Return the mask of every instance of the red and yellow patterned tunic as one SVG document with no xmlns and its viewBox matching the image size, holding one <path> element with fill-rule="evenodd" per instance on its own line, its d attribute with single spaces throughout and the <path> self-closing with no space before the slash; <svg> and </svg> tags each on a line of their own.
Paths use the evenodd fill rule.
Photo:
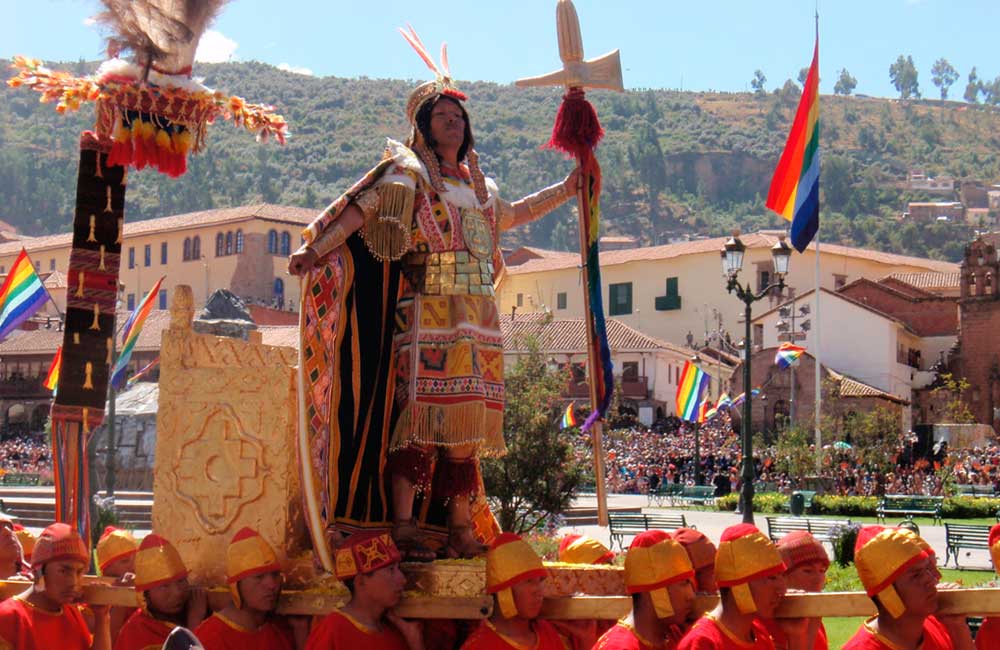
<svg viewBox="0 0 1000 650">
<path fill-rule="evenodd" d="M 393 432 L 392 449 L 410 445 L 475 445 L 479 455 L 496 455 L 503 452 L 503 344 L 493 287 L 494 273 L 493 259 L 497 251 L 496 186 L 489 182 L 490 198 L 484 205 L 477 200 L 467 168 L 441 170 L 446 191 L 440 194 L 429 185 L 423 166 L 415 155 L 396 152 L 400 163 L 383 177 L 382 182 L 412 181 L 415 188 L 410 250 L 403 258 L 404 277 L 401 297 L 397 304 L 393 350 L 396 361 L 395 399 L 399 415 Z"/>
</svg>

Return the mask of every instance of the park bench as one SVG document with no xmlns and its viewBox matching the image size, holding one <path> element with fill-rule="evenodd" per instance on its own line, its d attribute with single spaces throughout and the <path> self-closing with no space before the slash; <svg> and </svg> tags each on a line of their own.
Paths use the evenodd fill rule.
<svg viewBox="0 0 1000 650">
<path fill-rule="evenodd" d="M 673 505 L 675 499 L 681 495 L 684 487 L 680 484 L 669 482 L 658 485 L 655 489 L 648 492 L 648 506 L 655 507 L 662 507 L 665 505 Z"/>
<path fill-rule="evenodd" d="M 963 496 L 972 496 L 977 498 L 984 497 L 992 497 L 996 495 L 992 485 L 983 485 L 961 484 L 956 486 L 958 495 Z"/>
<path fill-rule="evenodd" d="M 612 547 L 617 542 L 620 549 L 624 551 L 625 536 L 633 536 L 652 529 L 669 531 L 687 526 L 685 515 L 680 513 L 666 514 L 655 514 L 620 512 L 610 512 L 609 516 L 610 538 Z"/>
<path fill-rule="evenodd" d="M 945 522 L 946 534 L 946 551 L 945 566 L 947 566 L 949 557 L 954 557 L 956 568 L 960 568 L 958 559 L 960 549 L 966 549 L 989 550 L 989 536 L 990 526 L 986 525 L 962 524 L 954 524 Z"/>
<path fill-rule="evenodd" d="M 915 516 L 927 516 L 932 517 L 935 523 L 941 523 L 941 514 L 944 498 L 931 496 L 890 495 L 886 495 L 881 498 L 876 510 L 876 515 L 879 522 L 884 522 L 886 515 L 902 515 L 911 520 Z"/>
<path fill-rule="evenodd" d="M 804 512 L 810 512 L 813 504 L 813 500 L 817 493 L 816 491 L 810 490 L 796 490 L 791 494 L 802 494 L 804 501 Z M 791 507 L 791 498 L 782 505 L 783 511 L 790 511 Z"/>
<path fill-rule="evenodd" d="M 848 526 L 851 522 L 848 518 L 843 520 L 805 517 L 776 517 L 766 516 L 769 538 L 776 542 L 790 532 L 802 530 L 809 532 L 820 542 L 831 542 L 831 531 L 836 527 Z"/>
<path fill-rule="evenodd" d="M 15 486 L 33 486 L 39 484 L 40 476 L 36 473 L 10 472 L 5 472 L 0 478 L 0 485 Z"/>
<path fill-rule="evenodd" d="M 712 486 L 684 486 L 683 490 L 677 498 L 678 502 L 688 505 L 712 505 L 715 501 L 715 488 Z"/>
</svg>

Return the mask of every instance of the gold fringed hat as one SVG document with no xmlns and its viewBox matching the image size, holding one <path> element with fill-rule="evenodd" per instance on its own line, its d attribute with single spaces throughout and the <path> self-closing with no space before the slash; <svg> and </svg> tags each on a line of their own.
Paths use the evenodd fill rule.
<svg viewBox="0 0 1000 650">
<path fill-rule="evenodd" d="M 514 618 L 518 613 L 511 587 L 526 580 L 536 577 L 544 577 L 548 574 L 539 556 L 520 536 L 512 533 L 501 533 L 494 541 L 486 555 L 486 571 L 487 593 L 495 594 L 502 615 L 506 618 Z"/>
<path fill-rule="evenodd" d="M 90 560 L 86 545 L 78 532 L 67 524 L 60 522 L 52 524 L 42 531 L 35 546 L 31 563 L 33 569 L 50 562 L 62 560 L 75 560 L 87 565 Z"/>
<path fill-rule="evenodd" d="M 107 526 L 99 539 L 96 549 L 97 562 L 102 574 L 110 564 L 118 560 L 135 554 L 139 546 L 138 542 L 128 531 L 111 526 Z"/>
<path fill-rule="evenodd" d="M 864 527 L 859 531 L 855 547 L 855 563 L 859 577 L 869 597 L 877 597 L 889 614 L 894 618 L 899 618 L 905 611 L 905 607 L 893 585 L 896 579 L 908 568 L 917 562 L 934 556 L 926 542 L 913 532 L 907 529 L 873 525 Z"/>
<path fill-rule="evenodd" d="M 729 527 L 722 534 L 716 556 L 716 575 L 717 583 L 720 588 L 730 588 L 740 612 L 749 615 L 757 610 L 748 583 L 754 580 L 784 573 L 785 565 L 775 545 L 758 529 L 753 525 L 744 523 Z"/>
<path fill-rule="evenodd" d="M 659 530 L 651 530 L 635 536 L 626 554 L 624 571 L 626 587 L 629 594 L 649 592 L 658 618 L 665 619 L 675 614 L 666 587 L 671 584 L 694 578 L 694 571 L 686 550 L 666 532 Z"/>
<path fill-rule="evenodd" d="M 177 551 L 169 541 L 157 534 L 150 534 L 145 537 L 140 545 L 135 557 L 135 580 L 134 587 L 137 592 L 147 591 L 156 587 L 187 577 L 188 571 Z"/>
<path fill-rule="evenodd" d="M 577 534 L 568 534 L 561 540 L 558 550 L 558 558 L 560 562 L 579 564 L 604 564 L 611 563 L 616 555 L 599 541 L 591 537 Z"/>
<path fill-rule="evenodd" d="M 238 582 L 243 579 L 266 573 L 279 572 L 283 569 L 271 545 L 256 531 L 248 527 L 244 527 L 234 536 L 227 549 L 226 558 L 226 573 L 231 595 L 236 606 L 241 608 L 241 599 L 238 588 Z"/>
<path fill-rule="evenodd" d="M 441 46 L 440 67 L 436 64 L 412 26 L 407 25 L 407 30 L 399 29 L 401 34 L 435 75 L 435 79 L 418 85 L 409 96 L 406 109 L 407 119 L 411 127 L 411 134 L 406 144 L 416 153 L 426 167 L 431 185 L 437 192 L 442 193 L 446 189 L 443 182 L 437 157 L 425 141 L 417 125 L 417 115 L 421 107 L 429 101 L 435 101 L 441 97 L 448 97 L 461 103 L 467 100 L 467 96 L 457 88 L 451 76 L 446 43 Z M 470 146 L 466 155 L 470 176 L 476 196 L 480 203 L 485 204 L 489 198 L 484 176 L 479 166 L 477 152 Z"/>
<path fill-rule="evenodd" d="M 352 578 L 360 574 L 367 574 L 400 561 L 401 555 L 392 538 L 387 532 L 360 532 L 350 536 L 337 548 L 334 559 L 336 576 L 340 581 Z"/>
</svg>

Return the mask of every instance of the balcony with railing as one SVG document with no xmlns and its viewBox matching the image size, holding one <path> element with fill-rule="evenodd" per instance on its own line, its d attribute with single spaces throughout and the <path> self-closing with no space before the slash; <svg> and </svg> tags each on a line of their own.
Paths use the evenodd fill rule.
<svg viewBox="0 0 1000 650">
<path fill-rule="evenodd" d="M 625 399 L 641 400 L 646 400 L 649 396 L 648 378 L 644 376 L 633 376 L 626 377 L 616 376 L 616 381 L 621 383 L 622 395 Z M 566 386 L 563 392 L 563 397 L 574 399 L 585 399 L 590 397 L 589 381 L 577 381 L 571 380 Z"/>
</svg>

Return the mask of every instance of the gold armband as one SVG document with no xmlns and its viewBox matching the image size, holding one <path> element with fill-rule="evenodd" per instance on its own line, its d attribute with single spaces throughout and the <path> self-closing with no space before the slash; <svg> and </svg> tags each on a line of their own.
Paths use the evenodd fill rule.
<svg viewBox="0 0 1000 650">
<path fill-rule="evenodd" d="M 410 234 L 415 193 L 414 189 L 403 183 L 392 182 L 380 185 L 361 194 L 354 200 L 364 215 L 365 221 L 361 234 L 370 252 L 380 261 L 400 259 L 408 250 L 411 243 Z"/>
<path fill-rule="evenodd" d="M 496 202 L 497 218 L 497 226 L 498 232 L 502 232 L 511 228 L 515 225 L 516 217 L 516 210 L 512 204 L 502 199 L 498 198 Z"/>
<path fill-rule="evenodd" d="M 535 220 L 547 214 L 560 206 L 570 198 L 573 194 L 567 192 L 563 184 L 561 183 L 544 189 L 536 193 L 526 196 L 517 203 L 522 203 L 526 206 L 531 220 Z"/>
<path fill-rule="evenodd" d="M 311 243 L 305 247 L 311 249 L 316 253 L 317 259 L 321 259 L 337 247 L 346 242 L 349 235 L 344 228 L 342 224 L 335 222 L 325 230 Z"/>
</svg>

